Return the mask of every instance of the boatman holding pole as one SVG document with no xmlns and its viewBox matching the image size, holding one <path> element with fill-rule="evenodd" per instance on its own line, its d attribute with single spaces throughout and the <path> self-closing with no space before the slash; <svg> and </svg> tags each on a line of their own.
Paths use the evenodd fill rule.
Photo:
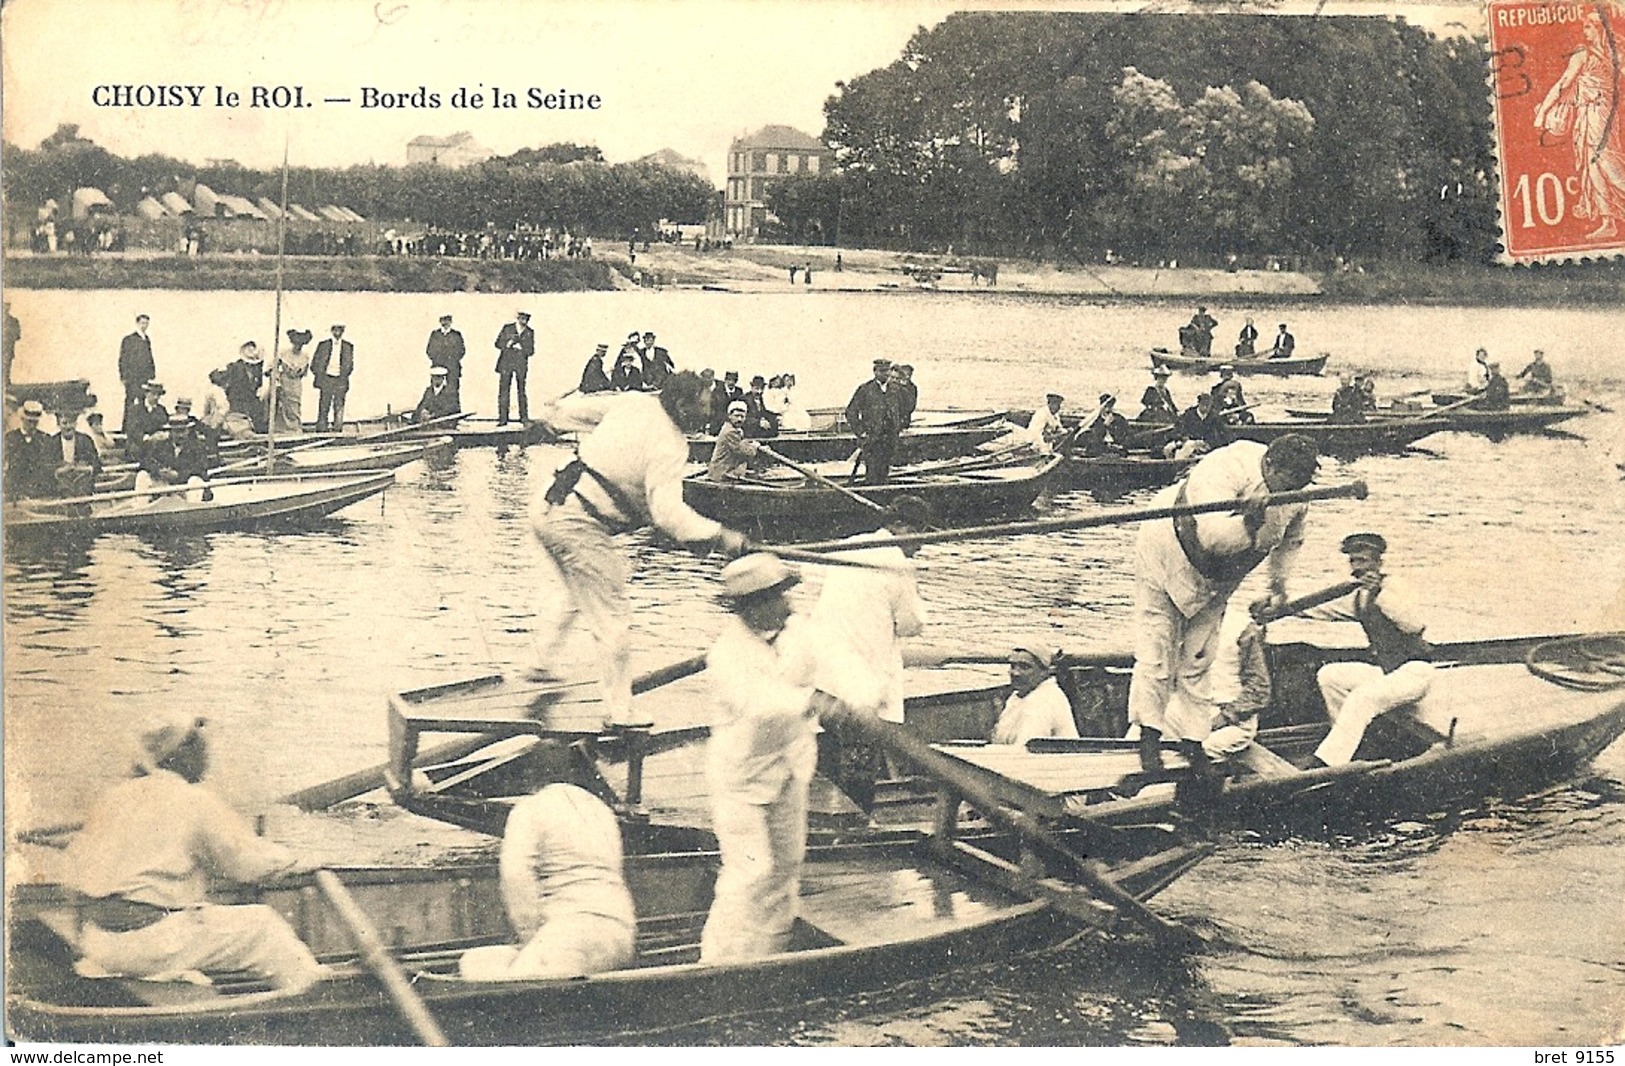
<svg viewBox="0 0 1625 1066">
<path fill-rule="evenodd" d="M 659 395 L 637 392 L 567 395 L 540 413 L 542 421 L 555 431 L 580 433 L 576 457 L 558 471 L 550 487 L 537 499 L 532 511 L 532 527 L 563 587 L 545 590 L 536 626 L 545 673 L 577 619 L 582 620 L 597 642 L 599 674 L 608 724 L 631 724 L 628 565 L 611 537 L 649 524 L 703 554 L 714 547 L 735 556 L 744 550 L 747 538 L 692 510 L 683 499 L 682 482 L 689 456 L 685 431 L 698 431 L 700 380 L 692 371 L 674 373 Z"/>
<path fill-rule="evenodd" d="M 845 411 L 846 419 L 859 444 L 865 484 L 884 484 L 889 478 L 890 468 L 902 428 L 902 419 L 899 393 L 891 381 L 892 362 L 888 359 L 878 358 L 873 361 L 873 378 L 856 389 Z"/>
<path fill-rule="evenodd" d="M 1382 561 L 1387 545 L 1382 535 L 1366 532 L 1345 536 L 1340 549 L 1347 555 L 1351 576 L 1361 586 L 1347 597 L 1301 612 L 1304 618 L 1332 621 L 1356 621 L 1363 627 L 1375 665 L 1359 662 L 1329 662 L 1316 675 L 1333 726 L 1316 750 L 1309 768 L 1349 764 L 1369 724 L 1382 714 L 1418 703 L 1429 691 L 1434 675 L 1431 647 L 1423 637 L 1426 625 L 1418 600 L 1403 580 L 1383 573 Z"/>
<path fill-rule="evenodd" d="M 1267 494 L 1303 489 L 1312 480 L 1318 464 L 1317 446 L 1305 436 L 1290 433 L 1267 445 L 1241 440 L 1203 456 L 1183 481 L 1160 492 L 1153 506 L 1180 506 L 1235 500 L 1236 512 L 1182 516 L 1143 524 L 1137 534 L 1135 607 L 1136 645 L 1129 695 L 1129 720 L 1140 727 L 1140 762 L 1147 773 L 1162 770 L 1161 741 L 1171 733 L 1195 767 L 1207 764 L 1202 748 L 1216 710 L 1207 683 L 1227 602 L 1239 584 L 1260 562 L 1270 560 L 1270 607 L 1285 604 L 1287 575 L 1301 543 L 1306 504 L 1264 507 Z"/>
</svg>

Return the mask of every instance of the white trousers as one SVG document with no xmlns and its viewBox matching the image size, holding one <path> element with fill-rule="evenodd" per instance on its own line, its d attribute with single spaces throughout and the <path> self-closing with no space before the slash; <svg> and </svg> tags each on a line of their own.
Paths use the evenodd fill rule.
<svg viewBox="0 0 1625 1066">
<path fill-rule="evenodd" d="M 208 905 L 174 913 L 145 928 L 116 934 L 87 923 L 81 931 L 80 944 L 85 960 L 113 974 L 169 980 L 186 971 L 243 970 L 269 978 L 279 989 L 295 992 L 304 990 L 319 979 L 324 970 L 280 913 L 265 905 Z"/>
<path fill-rule="evenodd" d="M 629 574 L 628 563 L 603 527 L 573 504 L 545 508 L 532 527 L 559 579 L 559 585 L 542 590 L 536 625 L 544 668 L 550 668 L 571 629 L 579 623 L 592 635 L 596 644 L 598 669 L 607 723 L 624 723 L 632 720 L 629 628 L 631 613 L 625 590 Z"/>
<path fill-rule="evenodd" d="M 809 772 L 788 774 L 780 793 L 766 804 L 747 802 L 718 788 L 713 791 L 713 827 L 719 842 L 722 864 L 716 883 L 714 898 L 701 938 L 701 961 L 708 963 L 738 962 L 759 958 L 786 950 L 797 913 L 800 879 L 807 834 Z"/>
<path fill-rule="evenodd" d="M 1203 741 L 1203 748 L 1208 757 L 1215 761 L 1223 761 L 1236 754 L 1247 749 L 1257 736 L 1259 717 L 1255 714 L 1244 718 L 1239 723 L 1217 720 L 1209 735 Z"/>
<path fill-rule="evenodd" d="M 1174 739 L 1203 740 L 1208 736 L 1216 708 L 1209 694 L 1208 675 L 1215 655 L 1228 597 L 1217 594 L 1188 619 L 1160 586 L 1139 578 L 1136 582 L 1134 621 L 1136 631 L 1135 660 L 1131 676 L 1128 704 L 1130 721 Z"/>
<path fill-rule="evenodd" d="M 1350 763 L 1369 724 L 1383 713 L 1415 703 L 1425 697 L 1431 685 L 1435 671 L 1431 663 L 1412 661 L 1387 674 L 1373 664 L 1351 662 L 1329 663 L 1317 671 L 1317 681 L 1333 724 L 1330 732 L 1317 748 L 1315 755 L 1330 767 Z"/>
<path fill-rule="evenodd" d="M 523 947 L 497 945 L 474 948 L 462 954 L 459 965 L 461 977 L 476 980 L 495 980 L 533 978 L 568 978 L 611 971 L 629 966 L 634 956 L 635 930 L 621 919 L 597 914 L 571 914 L 547 921 Z"/>
</svg>

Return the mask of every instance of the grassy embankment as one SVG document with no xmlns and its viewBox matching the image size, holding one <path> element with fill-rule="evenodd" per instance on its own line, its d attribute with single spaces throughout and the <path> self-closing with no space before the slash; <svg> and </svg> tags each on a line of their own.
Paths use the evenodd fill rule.
<svg viewBox="0 0 1625 1066">
<path fill-rule="evenodd" d="M 287 258 L 282 285 L 291 290 L 407 292 L 538 292 L 604 290 L 615 288 L 612 265 L 598 260 L 521 261 L 359 257 L 353 258 L 303 256 Z M 276 287 L 275 258 L 250 256 L 160 257 L 91 256 L 85 258 L 9 256 L 4 264 L 7 287 L 78 289 L 127 288 L 270 291 Z"/>
<path fill-rule="evenodd" d="M 1625 307 L 1625 266 L 1615 261 L 1529 267 L 1507 267 L 1483 264 L 1432 265 L 1404 263 L 1378 264 L 1361 273 L 1341 272 L 1316 276 L 1325 300 L 1346 303 L 1397 304 L 1436 304 L 1456 306 L 1576 306 Z"/>
</svg>

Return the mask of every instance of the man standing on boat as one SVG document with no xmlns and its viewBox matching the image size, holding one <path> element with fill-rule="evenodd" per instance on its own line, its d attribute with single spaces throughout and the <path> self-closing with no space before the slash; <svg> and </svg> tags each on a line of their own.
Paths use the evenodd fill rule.
<svg viewBox="0 0 1625 1066">
<path fill-rule="evenodd" d="M 342 323 L 331 326 L 331 337 L 318 343 L 311 365 L 311 371 L 319 396 L 318 415 L 316 425 L 316 432 L 342 432 L 344 423 L 344 411 L 347 394 L 354 368 L 355 353 L 353 343 L 343 339 L 345 327 Z M 237 410 L 237 403 L 233 399 L 233 408 Z"/>
<path fill-rule="evenodd" d="M 519 422 L 529 422 L 526 382 L 529 360 L 534 355 L 535 335 L 529 324 L 530 316 L 528 312 L 521 311 L 516 313 L 515 321 L 502 327 L 495 342 L 499 354 L 495 369 L 499 377 L 498 392 L 498 424 L 507 424 L 510 420 L 510 384 L 517 390 Z"/>
<path fill-rule="evenodd" d="M 1218 323 L 1208 312 L 1206 306 L 1198 306 L 1187 328 L 1194 354 L 1203 359 L 1211 358 L 1213 333 Z"/>
<path fill-rule="evenodd" d="M 889 480 L 889 472 L 902 426 L 899 394 L 891 383 L 892 362 L 888 359 L 878 358 L 873 361 L 873 379 L 858 386 L 845 410 L 845 417 L 859 444 L 865 484 L 882 484 Z"/>
<path fill-rule="evenodd" d="M 1235 513 L 1209 513 L 1141 524 L 1136 543 L 1135 658 L 1129 693 L 1129 720 L 1140 727 L 1140 757 L 1143 770 L 1161 770 L 1161 739 L 1168 733 L 1177 738 L 1195 766 L 1205 764 L 1200 742 L 1208 735 L 1215 710 L 1207 680 L 1227 602 L 1238 585 L 1260 563 L 1269 560 L 1270 604 L 1285 604 L 1287 575 L 1302 542 L 1306 505 L 1264 507 L 1266 495 L 1304 488 L 1312 480 L 1319 461 L 1313 440 L 1290 433 L 1265 446 L 1249 440 L 1233 443 L 1202 458 L 1181 483 L 1161 491 L 1152 506 L 1176 507 L 1229 500 L 1238 504 Z"/>
<path fill-rule="evenodd" d="M 713 547 L 738 555 L 747 543 L 745 536 L 695 512 L 683 499 L 682 482 L 689 458 L 685 431 L 698 429 L 699 377 L 686 371 L 673 375 L 661 393 L 572 394 L 548 406 L 539 419 L 555 431 L 580 434 L 576 457 L 562 468 L 532 509 L 532 526 L 563 588 L 547 590 L 536 626 L 543 672 L 549 671 L 570 630 L 579 618 L 596 639 L 606 718 L 612 724 L 632 721 L 627 564 L 612 535 L 649 525 L 704 554 Z"/>
<path fill-rule="evenodd" d="M 118 363 L 120 379 L 124 386 L 125 393 L 121 429 L 128 433 L 130 412 L 141 403 L 143 385 L 156 377 L 155 365 L 150 338 L 147 333 L 151 317 L 143 313 L 136 316 L 135 330 L 122 339 Z"/>
<path fill-rule="evenodd" d="M 833 696 L 817 691 L 821 645 L 812 626 L 795 614 L 787 593 L 801 578 L 776 556 L 758 553 L 735 560 L 722 570 L 722 601 L 732 612 L 706 661 L 717 708 L 707 747 L 707 776 L 722 863 L 701 941 L 702 963 L 738 963 L 786 951 L 797 913 L 800 877 L 806 842 L 808 790 L 817 763 L 816 714 Z M 854 691 L 868 681 L 872 688 L 857 693 L 866 704 L 878 699 L 878 687 L 865 677 L 854 677 Z"/>
<path fill-rule="evenodd" d="M 255 835 L 247 820 L 200 783 L 210 765 L 203 719 L 189 716 L 157 720 L 140 734 L 141 754 L 130 779 L 108 790 L 92 807 L 67 853 L 67 885 L 82 895 L 79 969 L 153 980 L 177 980 L 198 971 L 245 971 L 268 978 L 279 990 L 291 993 L 305 990 L 321 978 L 324 970 L 281 915 L 267 905 L 226 906 L 207 902 L 211 874 L 253 885 L 299 869 L 288 851 Z"/>
<path fill-rule="evenodd" d="M 460 410 L 460 387 L 462 362 L 466 352 L 465 342 L 462 334 L 452 326 L 453 318 L 450 314 L 440 315 L 438 328 L 430 333 L 426 346 L 426 353 L 431 369 L 437 367 L 447 370 L 446 385 L 449 390 L 454 407 L 451 414 Z"/>
<path fill-rule="evenodd" d="M 633 901 L 624 879 L 622 837 L 613 811 L 599 799 L 573 783 L 553 783 L 516 802 L 505 824 L 499 858 L 500 884 L 505 910 L 522 946 L 494 945 L 472 948 L 461 956 L 458 972 L 467 979 L 570 978 L 615 970 L 631 964 L 634 954 L 636 923 Z"/>
<path fill-rule="evenodd" d="M 1355 533 L 1344 538 L 1340 548 L 1348 557 L 1351 576 L 1361 586 L 1346 598 L 1302 611 L 1304 618 L 1332 621 L 1357 621 L 1363 628 L 1375 664 L 1356 662 L 1329 663 L 1318 670 L 1317 679 L 1333 727 L 1316 750 L 1309 768 L 1349 764 L 1369 724 L 1379 716 L 1399 708 L 1413 706 L 1425 697 L 1433 681 L 1432 649 L 1423 636 L 1426 626 L 1420 602 L 1404 580 L 1382 573 L 1382 559 L 1387 546 L 1384 538 L 1376 533 Z"/>
<path fill-rule="evenodd" d="M 1295 349 L 1295 339 L 1289 331 L 1286 323 L 1279 323 L 1278 332 L 1269 355 L 1270 359 L 1284 359 L 1291 358 Z"/>
</svg>

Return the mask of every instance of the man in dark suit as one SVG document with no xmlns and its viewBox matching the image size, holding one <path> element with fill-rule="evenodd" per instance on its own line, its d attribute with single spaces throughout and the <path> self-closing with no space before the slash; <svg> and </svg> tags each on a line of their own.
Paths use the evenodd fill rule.
<svg viewBox="0 0 1625 1066">
<path fill-rule="evenodd" d="M 439 327 L 430 333 L 426 347 L 426 352 L 431 368 L 440 367 L 447 371 L 445 386 L 450 390 L 452 403 L 460 403 L 461 364 L 466 351 L 464 339 L 460 332 L 452 327 L 452 316 L 448 314 L 440 316 Z"/>
<path fill-rule="evenodd" d="M 39 424 L 45 408 L 37 401 L 29 400 L 21 406 L 18 426 L 5 434 L 3 446 L 4 468 L 3 478 L 5 498 L 9 500 L 55 495 L 54 469 L 57 465 L 50 450 L 50 440 L 40 431 Z"/>
<path fill-rule="evenodd" d="M 121 429 L 128 429 L 129 412 L 141 403 L 143 385 L 156 377 L 150 338 L 146 335 L 151 319 L 146 313 L 136 316 L 136 330 L 121 340 L 119 360 L 119 377 L 124 386 L 125 394 Z"/>
<path fill-rule="evenodd" d="M 897 364 L 894 368 L 894 380 L 898 395 L 902 429 L 909 428 L 918 403 L 918 386 L 912 381 L 913 367 L 908 364 Z"/>
<path fill-rule="evenodd" d="M 746 420 L 743 428 L 746 438 L 758 439 L 777 437 L 779 430 L 779 420 L 777 415 L 767 410 L 765 398 L 765 380 L 760 374 L 752 377 L 749 391 L 743 394 L 742 400 L 746 405 Z"/>
<path fill-rule="evenodd" d="M 1276 359 L 1291 358 L 1295 349 L 1295 338 L 1290 334 L 1286 323 L 1280 323 L 1278 327 L 1279 332 L 1274 341 L 1269 358 Z"/>
<path fill-rule="evenodd" d="M 419 423 L 441 418 L 458 413 L 460 409 L 457 398 L 450 388 L 449 381 L 449 372 L 446 367 L 436 366 L 430 370 L 430 383 L 426 388 L 413 414 L 413 421 Z"/>
<path fill-rule="evenodd" d="M 125 432 L 127 448 L 133 453 L 138 452 L 147 435 L 164 428 L 168 424 L 169 412 L 159 399 L 165 392 L 164 386 L 156 381 L 150 381 L 143 384 L 142 399 L 126 416 Z"/>
<path fill-rule="evenodd" d="M 668 377 L 675 371 L 675 367 L 667 349 L 656 345 L 656 335 L 651 331 L 643 333 L 640 351 L 642 362 L 642 374 L 645 387 L 660 388 Z"/>
<path fill-rule="evenodd" d="M 530 313 L 521 311 L 516 314 L 516 320 L 503 326 L 495 342 L 499 354 L 495 368 L 499 378 L 498 407 L 498 420 L 500 425 L 510 421 L 509 384 L 516 385 L 518 400 L 518 415 L 521 422 L 528 422 L 528 399 L 526 389 L 526 380 L 529 360 L 534 353 L 534 333 L 529 325 Z"/>
<path fill-rule="evenodd" d="M 705 367 L 700 373 L 700 405 L 705 416 L 704 432 L 713 436 L 718 434 L 727 419 L 727 411 L 730 401 L 725 386 L 716 380 L 714 370 Z"/>
<path fill-rule="evenodd" d="M 87 494 L 93 490 L 95 479 L 102 471 L 102 461 L 94 442 L 88 435 L 78 431 L 77 424 L 83 408 L 65 400 L 57 405 L 54 413 L 58 426 L 57 436 L 46 439 L 45 448 L 50 459 L 54 460 L 53 480 L 58 495 L 75 496 Z"/>
<path fill-rule="evenodd" d="M 874 378 L 857 387 L 845 411 L 848 424 L 858 439 L 865 484 L 886 483 L 902 425 L 898 391 L 890 382 L 892 365 L 890 360 L 881 358 L 873 361 Z"/>
<path fill-rule="evenodd" d="M 725 401 L 722 405 L 724 421 L 726 417 L 726 407 L 734 401 L 740 401 L 744 399 L 745 392 L 739 385 L 739 373 L 734 370 L 727 370 L 724 375 L 722 386 Z"/>
<path fill-rule="evenodd" d="M 321 433 L 329 428 L 337 432 L 343 428 L 345 400 L 354 368 L 354 343 L 343 340 L 345 325 L 336 324 L 331 327 L 331 337 L 318 344 L 311 363 L 311 370 L 319 396 L 316 430 Z"/>
</svg>

